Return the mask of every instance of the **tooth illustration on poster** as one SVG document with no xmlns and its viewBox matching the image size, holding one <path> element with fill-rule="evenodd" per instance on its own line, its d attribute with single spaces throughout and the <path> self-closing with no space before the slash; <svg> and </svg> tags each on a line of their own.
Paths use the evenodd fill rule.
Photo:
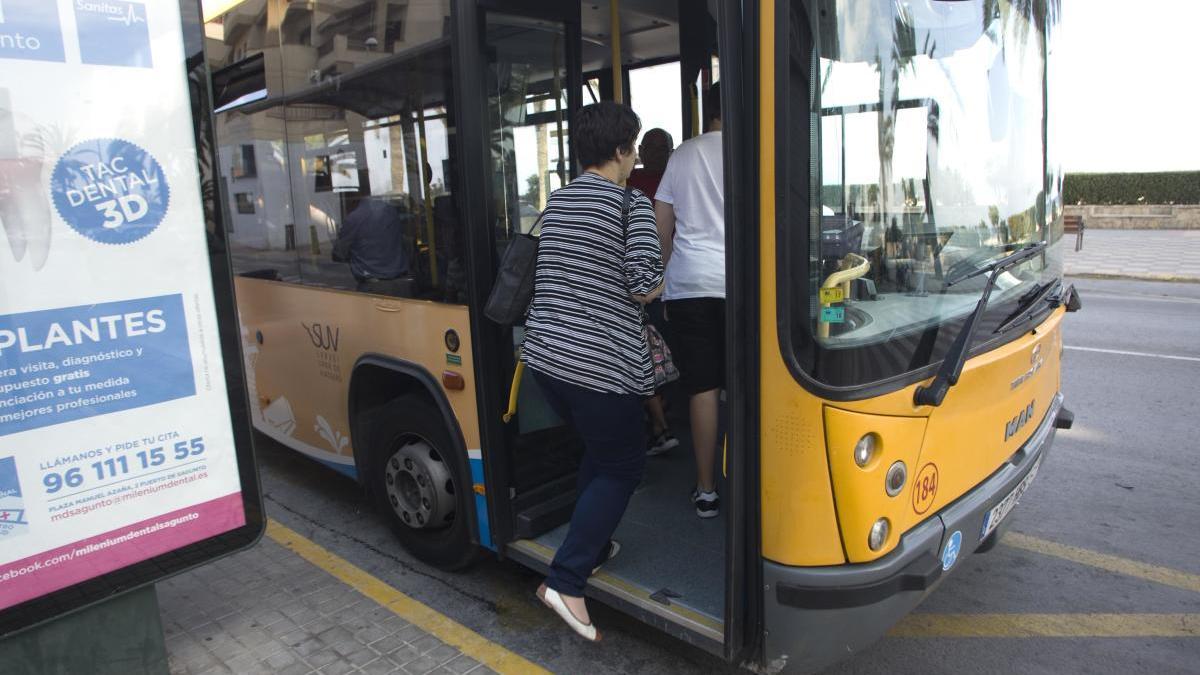
<svg viewBox="0 0 1200 675">
<path fill-rule="evenodd" d="M 21 263 L 27 256 L 34 270 L 41 270 L 49 256 L 51 232 L 51 212 L 43 177 L 43 159 L 38 155 L 22 156 L 21 140 L 16 129 L 15 113 L 9 90 L 0 87 L 0 226 L 4 230 L 10 251 L 16 262 Z"/>
</svg>

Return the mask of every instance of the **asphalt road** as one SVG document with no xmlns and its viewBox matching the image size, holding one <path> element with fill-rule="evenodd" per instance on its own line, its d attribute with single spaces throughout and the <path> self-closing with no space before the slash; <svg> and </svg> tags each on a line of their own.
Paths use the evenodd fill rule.
<svg viewBox="0 0 1200 675">
<path fill-rule="evenodd" d="M 1012 532 L 1048 542 L 1200 576 L 1200 499 L 1197 492 L 1200 476 L 1194 433 L 1200 413 L 1200 284 L 1075 280 L 1085 307 L 1067 318 L 1063 383 L 1067 406 L 1076 413 L 1075 429 L 1060 433 L 1051 454 L 1020 506 L 1010 515 Z M 1200 668 L 1200 637 L 1100 637 L 1096 634 L 1122 635 L 1145 614 L 1200 615 L 1200 593 L 1063 557 L 1003 543 L 991 553 L 971 558 L 916 611 L 954 626 L 957 619 L 943 615 L 998 613 L 1013 615 L 1044 614 L 1069 615 L 1064 630 L 1069 637 L 1015 637 L 1012 630 L 982 631 L 979 637 L 945 637 L 935 630 L 922 637 L 889 637 L 832 670 L 838 673 L 1044 672 L 1065 673 L 1197 672 Z M 425 566 L 403 553 L 381 518 L 370 510 L 356 484 L 260 436 L 257 440 L 268 514 L 395 587 L 506 647 L 556 672 L 619 673 L 738 672 L 719 660 L 613 612 L 598 607 L 593 614 L 607 633 L 604 643 L 589 646 L 578 641 L 532 598 L 540 577 L 514 563 L 485 560 L 465 574 L 446 574 Z"/>
</svg>

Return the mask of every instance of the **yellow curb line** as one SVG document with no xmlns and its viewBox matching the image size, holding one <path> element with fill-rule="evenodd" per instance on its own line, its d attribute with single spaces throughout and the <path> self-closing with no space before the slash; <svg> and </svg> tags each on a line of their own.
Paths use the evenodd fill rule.
<svg viewBox="0 0 1200 675">
<path fill-rule="evenodd" d="M 1154 637 L 1161 638 L 1179 638 L 1200 637 L 1200 614 L 910 614 L 889 631 L 889 637 L 918 638 L 960 637 L 989 638 L 1073 637 L 1102 638 Z"/>
<path fill-rule="evenodd" d="M 1123 575 L 1142 579 L 1200 594 L 1200 575 L 1193 574 L 1063 544 L 1015 532 L 1008 532 L 999 542 L 1004 545 L 1045 555 L 1056 557 Z"/>
<path fill-rule="evenodd" d="M 268 519 L 266 535 L 270 538 L 392 612 L 401 618 L 457 648 L 465 654 L 500 673 L 550 673 L 543 668 L 485 638 L 466 627 L 402 593 L 347 561 L 272 519 Z"/>
</svg>

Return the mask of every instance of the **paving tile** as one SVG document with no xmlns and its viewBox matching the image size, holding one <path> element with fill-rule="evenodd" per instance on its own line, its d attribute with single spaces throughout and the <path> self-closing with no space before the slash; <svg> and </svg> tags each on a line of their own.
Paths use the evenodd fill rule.
<svg viewBox="0 0 1200 675">
<path fill-rule="evenodd" d="M 335 625 L 323 631 L 316 633 L 317 637 L 329 644 L 333 645 L 341 642 L 354 641 L 354 635 L 347 629 L 339 625 Z"/>
<path fill-rule="evenodd" d="M 304 657 L 305 661 L 315 668 L 321 668 L 334 662 L 340 660 L 340 656 L 330 648 L 326 648 L 312 653 Z"/>
<path fill-rule="evenodd" d="M 427 636 L 428 634 L 417 627 L 412 625 L 409 625 L 396 632 L 396 636 L 406 641 L 415 641 Z"/>
<path fill-rule="evenodd" d="M 297 655 L 284 651 L 272 655 L 264 660 L 264 663 L 274 671 L 278 671 L 301 661 Z"/>
<path fill-rule="evenodd" d="M 460 653 L 458 649 L 449 645 L 443 644 L 426 653 L 427 654 L 443 663 L 456 656 Z"/>
<path fill-rule="evenodd" d="M 376 659 L 379 655 L 374 651 L 367 647 L 360 647 L 355 651 L 344 655 L 345 660 L 356 666 L 360 667 Z"/>
<path fill-rule="evenodd" d="M 160 585 L 160 598 L 170 673 L 181 675 L 219 673 L 301 675 L 342 675 L 346 673 L 479 673 L 479 663 L 392 612 L 268 539 L 254 548 L 227 559 L 174 578 Z"/>
<path fill-rule="evenodd" d="M 424 654 L 433 650 L 439 647 L 446 646 L 443 642 L 437 638 L 431 635 L 426 635 L 416 640 L 410 641 L 410 644 Z"/>
<path fill-rule="evenodd" d="M 374 642 L 370 645 L 372 649 L 382 654 L 386 654 L 397 650 L 403 647 L 409 647 L 408 643 L 401 637 L 393 635 Z M 416 649 L 412 651 L 416 654 Z"/>
<path fill-rule="evenodd" d="M 382 639 L 391 635 L 392 633 L 376 625 L 370 625 L 354 633 L 354 639 L 363 644 L 369 644 Z"/>
<path fill-rule="evenodd" d="M 439 667 L 440 663 L 435 659 L 427 655 L 424 655 L 412 661 L 403 666 L 404 671 L 413 675 L 423 675 L 432 671 Z"/>
<path fill-rule="evenodd" d="M 414 648 L 410 645 L 405 644 L 404 646 L 388 654 L 389 658 L 397 663 L 402 665 L 417 659 L 422 656 L 419 651 Z"/>
<path fill-rule="evenodd" d="M 309 637 L 293 647 L 294 651 L 302 657 L 306 657 L 311 654 L 326 648 L 326 643 L 315 637 Z"/>
<path fill-rule="evenodd" d="M 341 641 L 333 644 L 332 647 L 335 652 L 344 657 L 348 654 L 352 653 L 364 648 L 364 645 L 351 637 L 350 639 Z"/>
<path fill-rule="evenodd" d="M 463 675 L 473 669 L 478 667 L 480 663 L 474 659 L 464 654 L 444 664 L 444 668 L 458 675 Z"/>
<path fill-rule="evenodd" d="M 400 668 L 400 666 L 386 657 L 380 657 L 375 660 L 368 663 L 360 667 L 361 672 L 371 675 L 386 675 L 397 672 Z"/>
<path fill-rule="evenodd" d="M 340 659 L 328 665 L 321 668 L 318 672 L 322 675 L 346 675 L 357 670 L 355 666 L 343 659 Z"/>
<path fill-rule="evenodd" d="M 313 668 L 306 663 L 301 661 L 277 671 L 276 675 L 309 675 L 309 673 L 315 672 Z"/>
</svg>

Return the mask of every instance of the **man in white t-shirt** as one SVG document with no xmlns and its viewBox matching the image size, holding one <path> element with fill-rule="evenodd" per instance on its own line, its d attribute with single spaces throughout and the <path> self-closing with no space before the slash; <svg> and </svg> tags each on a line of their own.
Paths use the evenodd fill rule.
<svg viewBox="0 0 1200 675">
<path fill-rule="evenodd" d="M 704 111 L 708 119 L 705 133 L 681 144 L 671 156 L 655 197 L 655 213 L 666 269 L 664 303 L 669 345 L 680 374 L 680 386 L 689 397 L 689 415 L 697 466 L 697 485 L 692 497 L 698 516 L 711 519 L 720 513 L 715 481 L 715 468 L 718 439 L 719 394 L 725 382 L 725 243 L 720 90 L 717 82 L 704 94 Z"/>
</svg>

